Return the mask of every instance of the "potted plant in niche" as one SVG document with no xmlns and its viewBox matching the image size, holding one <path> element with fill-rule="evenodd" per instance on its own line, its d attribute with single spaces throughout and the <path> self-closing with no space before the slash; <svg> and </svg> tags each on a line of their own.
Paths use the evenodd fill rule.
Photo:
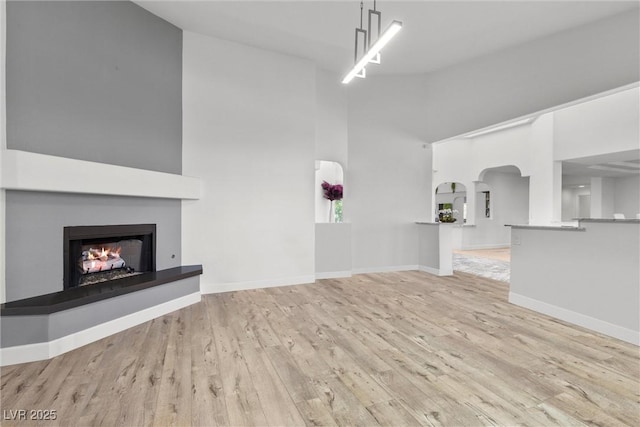
<svg viewBox="0 0 640 427">
<path fill-rule="evenodd" d="M 456 219 L 453 215 L 453 214 L 458 212 L 458 211 L 452 208 L 452 204 L 450 203 L 446 203 L 444 204 L 443 205 L 443 209 L 438 210 L 439 218 L 439 222 L 446 223 L 452 223 L 456 221 Z"/>
<path fill-rule="evenodd" d="M 342 210 L 340 205 L 340 218 L 337 218 L 335 214 L 334 201 L 338 202 L 342 200 L 343 196 L 343 186 L 340 184 L 331 185 L 327 181 L 323 181 L 321 185 L 323 192 L 323 198 L 330 200 L 330 206 L 329 217 L 328 222 L 333 222 L 332 217 L 338 221 L 334 222 L 341 222 L 342 218 Z"/>
</svg>

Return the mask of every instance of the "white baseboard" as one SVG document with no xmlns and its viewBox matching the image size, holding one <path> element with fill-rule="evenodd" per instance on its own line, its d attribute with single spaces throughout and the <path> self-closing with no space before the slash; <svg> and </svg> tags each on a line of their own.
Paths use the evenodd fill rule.
<svg viewBox="0 0 640 427">
<path fill-rule="evenodd" d="M 316 280 L 325 279 L 341 278 L 345 278 L 352 277 L 352 272 L 350 271 L 338 271 L 334 272 L 317 272 L 315 275 Z"/>
<path fill-rule="evenodd" d="M 0 349 L 0 366 L 6 366 L 16 364 L 48 359 L 59 355 L 114 334 L 198 302 L 202 299 L 199 291 L 178 298 L 92 327 L 48 342 L 9 347 Z"/>
<path fill-rule="evenodd" d="M 359 268 L 353 269 L 353 274 L 358 274 L 379 273 L 390 272 L 405 271 L 409 271 L 418 270 L 418 265 L 402 265 L 400 266 L 393 266 L 375 267 Z"/>
<path fill-rule="evenodd" d="M 200 289 L 202 294 L 209 294 L 235 291 L 275 287 L 314 283 L 316 277 L 312 275 L 306 275 L 304 276 L 300 276 L 284 278 L 260 280 L 256 281 L 237 282 L 227 283 L 203 283 L 201 280 Z"/>
<path fill-rule="evenodd" d="M 30 344 L 4 348 L 0 348 L 0 366 L 6 366 L 48 359 L 54 356 L 49 356 L 50 352 L 49 347 L 49 342 Z"/>
<path fill-rule="evenodd" d="M 418 265 L 418 270 L 424 272 L 435 275 L 440 276 L 448 276 L 453 275 L 453 271 L 451 270 L 445 270 L 437 269 L 432 267 L 424 266 L 420 265 L 419 267 Z"/>
<path fill-rule="evenodd" d="M 509 294 L 509 302 L 513 304 L 527 308 L 559 319 L 621 340 L 635 345 L 640 346 L 640 331 L 633 330 L 576 312 L 521 295 L 511 292 Z"/>
</svg>

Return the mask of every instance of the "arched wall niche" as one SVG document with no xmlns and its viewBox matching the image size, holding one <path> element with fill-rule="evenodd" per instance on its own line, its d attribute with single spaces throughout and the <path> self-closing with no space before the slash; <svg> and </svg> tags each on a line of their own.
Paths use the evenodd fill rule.
<svg viewBox="0 0 640 427">
<path fill-rule="evenodd" d="M 440 222 L 455 222 L 461 224 L 466 221 L 466 216 L 467 188 L 463 183 L 457 182 L 443 182 L 436 186 L 435 191 L 435 219 Z"/>
<path fill-rule="evenodd" d="M 340 185 L 344 186 L 344 171 L 342 165 L 336 161 L 317 160 L 315 163 L 315 223 L 343 222 L 343 200 L 339 200 L 332 202 L 324 197 L 324 191 L 322 185 L 324 181 L 332 185 Z"/>
</svg>

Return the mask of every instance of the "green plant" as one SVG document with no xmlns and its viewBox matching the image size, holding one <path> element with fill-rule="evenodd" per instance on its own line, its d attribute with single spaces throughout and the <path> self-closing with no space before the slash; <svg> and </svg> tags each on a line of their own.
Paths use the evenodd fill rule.
<svg viewBox="0 0 640 427">
<path fill-rule="evenodd" d="M 335 222 L 339 223 L 343 222 L 343 209 L 342 200 L 337 200 L 333 203 L 335 203 L 334 211 L 335 217 L 334 215 L 335 221 Z"/>
</svg>

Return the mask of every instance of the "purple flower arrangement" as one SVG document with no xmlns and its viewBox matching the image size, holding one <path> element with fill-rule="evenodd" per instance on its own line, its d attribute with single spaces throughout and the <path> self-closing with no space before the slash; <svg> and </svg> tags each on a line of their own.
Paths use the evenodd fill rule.
<svg viewBox="0 0 640 427">
<path fill-rule="evenodd" d="M 323 181 L 321 185 L 324 194 L 322 196 L 330 201 L 329 222 L 332 222 L 332 211 L 335 215 L 334 206 L 334 201 L 340 201 L 343 197 L 343 186 L 340 184 L 332 185 L 325 181 Z M 341 223 L 341 214 L 339 220 Z"/>
<path fill-rule="evenodd" d="M 340 200 L 343 198 L 343 186 L 339 184 L 332 185 L 325 181 L 321 185 L 324 192 L 324 198 L 331 201 Z"/>
</svg>

